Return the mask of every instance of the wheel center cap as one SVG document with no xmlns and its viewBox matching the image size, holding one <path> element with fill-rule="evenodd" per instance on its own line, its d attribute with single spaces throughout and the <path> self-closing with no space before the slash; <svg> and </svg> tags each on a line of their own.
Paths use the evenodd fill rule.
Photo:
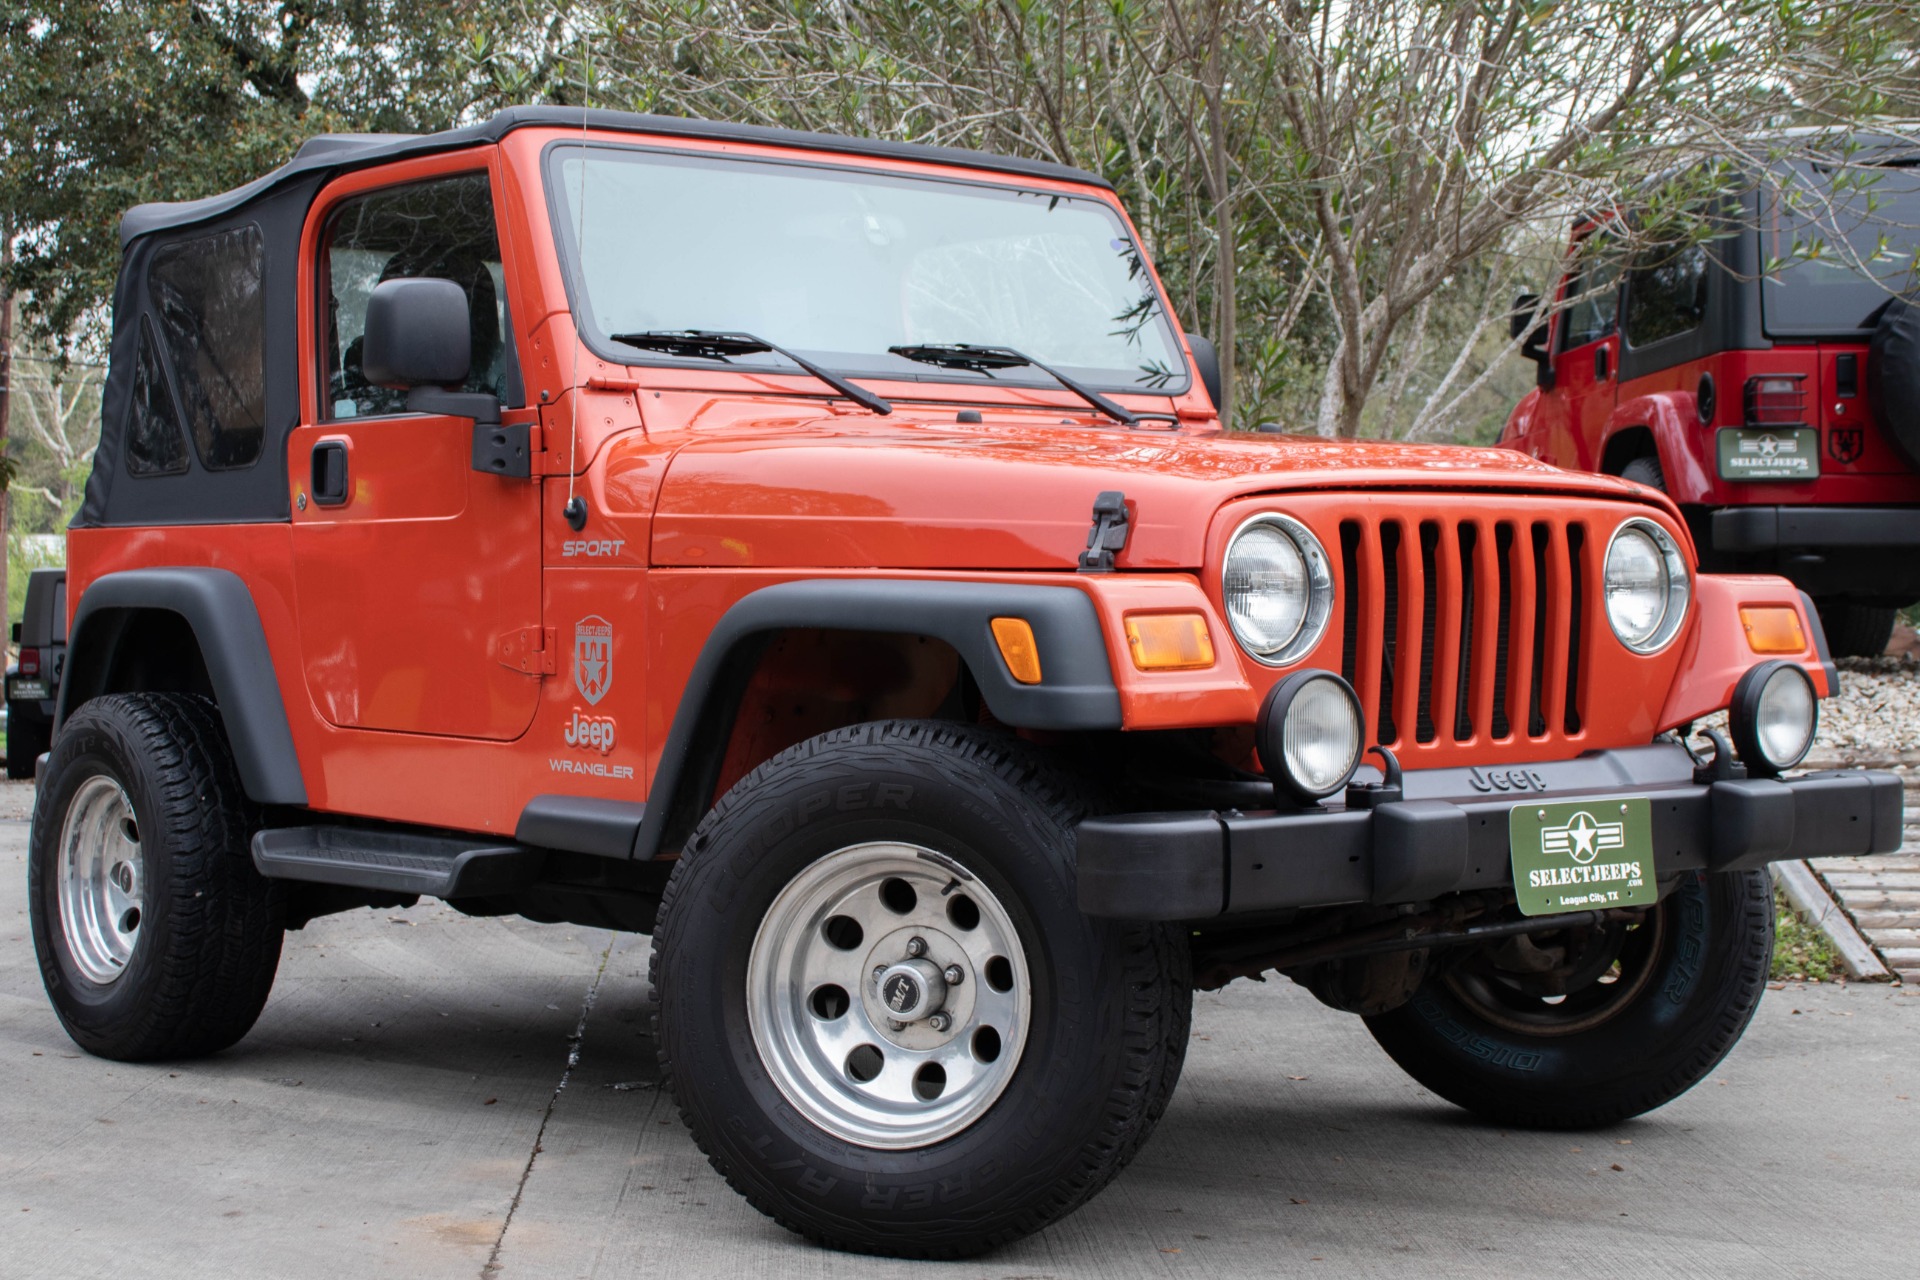
<svg viewBox="0 0 1920 1280">
<path fill-rule="evenodd" d="M 896 963 L 883 971 L 876 982 L 882 1002 L 893 1019 L 903 1023 L 919 1021 L 940 1009 L 947 998 L 947 985 L 939 967 L 924 959 L 914 959 Z"/>
</svg>

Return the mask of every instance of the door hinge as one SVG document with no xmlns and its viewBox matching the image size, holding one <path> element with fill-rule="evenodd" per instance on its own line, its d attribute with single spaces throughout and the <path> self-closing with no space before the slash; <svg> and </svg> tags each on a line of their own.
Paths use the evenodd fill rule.
<svg viewBox="0 0 1920 1280">
<path fill-rule="evenodd" d="M 502 665 L 527 674 L 547 675 L 556 673 L 554 628 L 531 627 L 504 634 L 496 641 L 499 660 Z"/>
</svg>

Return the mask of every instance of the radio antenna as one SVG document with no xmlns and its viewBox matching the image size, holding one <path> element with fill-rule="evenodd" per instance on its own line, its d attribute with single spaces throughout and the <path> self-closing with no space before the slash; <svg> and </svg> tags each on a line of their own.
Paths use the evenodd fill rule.
<svg viewBox="0 0 1920 1280">
<path fill-rule="evenodd" d="M 578 374 L 582 337 L 580 316 L 588 304 L 584 274 L 580 269 L 585 250 L 584 242 L 587 196 L 590 180 L 587 158 L 591 143 L 588 126 L 592 89 L 592 38 L 590 32 L 584 40 L 584 70 L 582 96 L 580 187 L 578 195 L 573 259 L 575 269 L 579 274 L 573 293 L 577 310 L 573 320 L 572 356 L 570 377 L 568 494 L 563 513 L 570 527 L 577 532 L 585 526 L 587 512 L 585 500 L 576 493 L 577 471 L 578 425 L 583 409 L 583 393 Z"/>
</svg>

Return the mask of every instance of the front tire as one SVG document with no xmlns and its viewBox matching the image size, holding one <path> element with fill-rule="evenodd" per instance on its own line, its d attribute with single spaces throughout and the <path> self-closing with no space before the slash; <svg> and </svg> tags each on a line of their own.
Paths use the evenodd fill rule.
<svg viewBox="0 0 1920 1280">
<path fill-rule="evenodd" d="M 967 1257 L 1046 1226 L 1091 1198 L 1136 1153 L 1166 1105 L 1184 1053 L 1191 1003 L 1186 951 L 1179 934 L 1162 927 L 1091 919 L 1077 909 L 1071 830 L 1085 808 L 1077 790 L 1018 742 L 966 726 L 890 721 L 836 731 L 789 749 L 740 782 L 699 826 L 670 879 L 654 938 L 653 967 L 660 1063 L 694 1137 L 719 1172 L 759 1210 L 831 1248 L 918 1258 Z"/>
<path fill-rule="evenodd" d="M 254 824 L 216 710 L 204 697 L 180 694 L 127 694 L 89 700 L 67 720 L 52 751 L 36 800 L 30 843 L 29 887 L 32 933 L 45 988 L 63 1026 L 78 1046 L 98 1056 L 130 1062 L 189 1057 L 225 1049 L 246 1034 L 266 1003 L 283 939 L 283 892 L 254 869 L 248 847 Z"/>
<path fill-rule="evenodd" d="M 1765 871 L 1691 875 L 1647 914 L 1638 928 L 1598 937 L 1563 936 L 1571 958 L 1591 954 L 1584 981 L 1567 984 L 1564 994 L 1547 994 L 1519 968 L 1502 968 L 1494 948 L 1475 953 L 1428 978 L 1410 1003 L 1366 1021 L 1370 1031 L 1395 1062 L 1430 1091 L 1501 1126 L 1555 1129 L 1600 1128 L 1659 1107 L 1691 1088 L 1720 1062 L 1745 1030 L 1765 989 L 1773 945 L 1772 896 Z"/>
</svg>

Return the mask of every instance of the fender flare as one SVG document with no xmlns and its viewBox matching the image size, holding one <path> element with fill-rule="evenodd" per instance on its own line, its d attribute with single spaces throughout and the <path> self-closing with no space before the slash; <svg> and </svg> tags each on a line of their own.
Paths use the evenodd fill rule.
<svg viewBox="0 0 1920 1280">
<path fill-rule="evenodd" d="M 1699 452 L 1691 446 L 1691 433 L 1707 431 L 1697 421 L 1694 393 L 1668 390 L 1635 397 L 1617 404 L 1607 420 L 1599 456 L 1604 457 L 1606 444 L 1622 431 L 1642 427 L 1652 434 L 1665 479 L 1669 498 L 1676 504 L 1700 504 L 1709 502 L 1716 477 L 1702 463 Z"/>
<path fill-rule="evenodd" d="M 253 598 L 243 580 L 231 571 L 204 567 L 172 567 L 125 570 L 106 574 L 90 583 L 76 605 L 55 730 L 80 703 L 106 692 L 106 678 L 129 614 L 138 611 L 169 611 L 183 619 L 198 643 L 245 791 L 255 803 L 305 806 L 307 796 L 271 653 Z"/>
<path fill-rule="evenodd" d="M 668 834 L 685 835 L 698 820 L 714 787 L 745 680 L 773 632 L 797 627 L 923 634 L 953 645 L 995 717 L 1007 725 L 1036 730 L 1118 730 L 1123 712 L 1098 614 L 1089 595 L 1075 587 L 892 579 L 822 579 L 778 584 L 753 591 L 730 607 L 712 629 L 682 692 L 630 855 L 644 861 L 657 856 Z M 1023 617 L 1032 625 L 1044 679 L 1035 685 L 1019 684 L 1008 670 L 990 631 L 991 619 L 1003 616 Z"/>
</svg>

